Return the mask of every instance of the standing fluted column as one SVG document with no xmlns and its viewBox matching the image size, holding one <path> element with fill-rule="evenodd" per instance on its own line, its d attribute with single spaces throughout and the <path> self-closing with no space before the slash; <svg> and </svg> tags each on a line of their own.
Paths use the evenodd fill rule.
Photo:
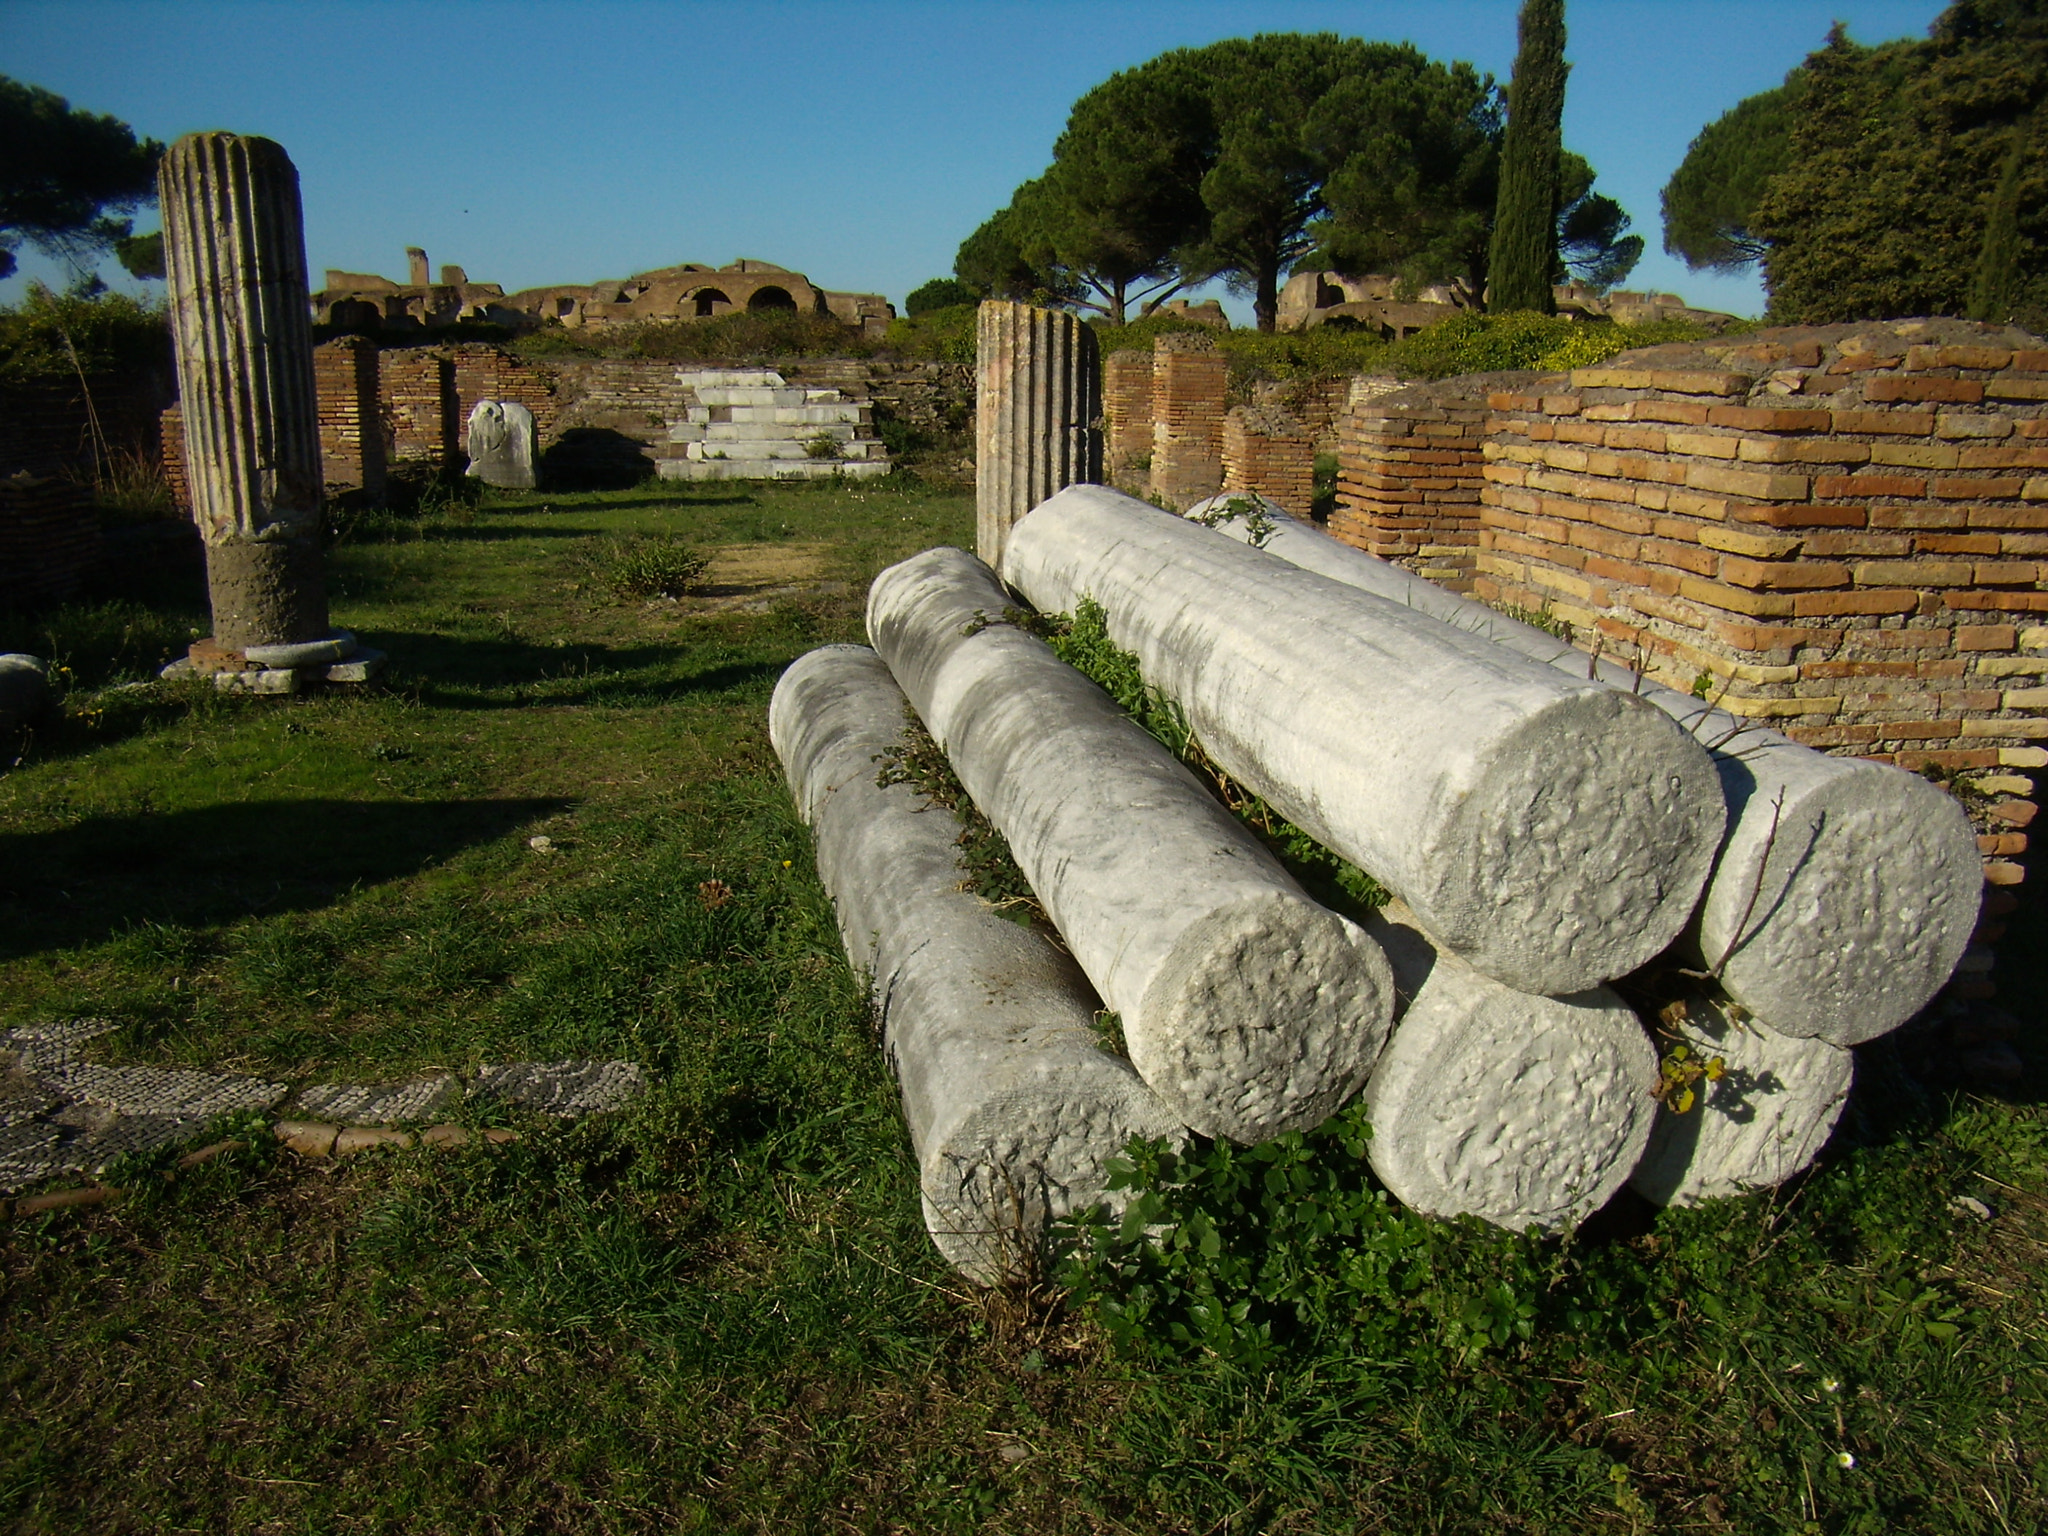
<svg viewBox="0 0 2048 1536">
<path fill-rule="evenodd" d="M 979 306 L 976 441 L 977 479 L 977 552 L 988 565 L 998 564 L 1009 529 L 1032 508 L 1071 483 L 1100 483 L 1102 466 L 1101 379 L 1097 346 L 1092 331 L 1073 315 L 1012 302 L 990 300 Z"/>
<path fill-rule="evenodd" d="M 214 132 L 186 135 L 165 154 L 159 174 L 168 289 L 186 441 L 186 469 L 194 514 L 205 541 L 215 647 L 230 649 L 318 640 L 329 633 L 321 549 L 322 482 L 301 206 L 296 169 L 281 146 L 262 138 Z"/>
</svg>

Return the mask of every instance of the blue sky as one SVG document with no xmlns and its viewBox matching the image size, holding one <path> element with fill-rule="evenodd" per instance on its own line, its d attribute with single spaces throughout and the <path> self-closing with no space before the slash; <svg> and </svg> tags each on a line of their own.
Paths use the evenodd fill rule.
<svg viewBox="0 0 2048 1536">
<path fill-rule="evenodd" d="M 1346 4 L 1107 0 L 937 4 L 914 0 L 733 0 L 723 4 L 259 0 L 0 0 L 0 69 L 164 140 L 213 127 L 268 136 L 284 144 L 301 170 L 310 265 L 403 276 L 405 245 L 508 288 L 612 278 L 663 265 L 756 257 L 802 271 L 824 287 L 903 296 L 926 278 L 948 274 L 958 242 L 1045 164 L 1072 100 L 1110 74 L 1170 48 L 1262 31 L 1336 31 L 1414 44 L 1437 59 L 1465 59 L 1505 81 L 1515 48 L 1515 0 L 1349 0 Z M 1678 291 L 1697 305 L 1755 314 L 1763 302 L 1756 282 L 1694 274 L 1661 252 L 1657 196 L 1697 130 L 1746 95 L 1776 84 L 1840 16 L 1862 43 L 1925 33 L 1939 0 L 1571 0 L 1566 143 L 1589 158 L 1650 247 L 1628 286 Z M 31 257 L 0 292 L 10 302 L 29 276 L 62 276 Z"/>
</svg>

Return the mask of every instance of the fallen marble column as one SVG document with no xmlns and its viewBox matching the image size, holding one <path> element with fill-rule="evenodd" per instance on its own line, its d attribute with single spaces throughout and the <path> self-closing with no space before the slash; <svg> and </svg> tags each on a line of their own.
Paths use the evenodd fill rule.
<svg viewBox="0 0 2048 1536">
<path fill-rule="evenodd" d="M 1127 1064 L 1100 1049 L 1093 1026 L 1099 1004 L 1076 965 L 1044 935 L 1018 926 L 961 887 L 956 821 L 906 783 L 878 788 L 878 759 L 901 747 L 908 704 L 879 658 L 864 646 L 829 646 L 802 657 L 783 674 L 771 703 L 770 731 L 800 813 L 813 829 L 819 874 L 835 905 L 849 961 L 872 979 L 872 993 L 916 1148 L 927 1227 L 942 1255 L 965 1275 L 991 1284 L 1031 1254 L 1049 1222 L 1106 1200 L 1105 1164 L 1134 1136 L 1180 1140 L 1180 1123 Z"/>
<path fill-rule="evenodd" d="M 1376 1175 L 1405 1206 L 1443 1218 L 1469 1214 L 1511 1231 L 1568 1229 L 1599 1208 L 1626 1182 L 1644 1152 L 1656 1111 L 1657 1054 L 1636 1014 L 1605 986 L 1556 997 L 1525 995 L 1492 980 L 1433 942 L 1398 901 L 1376 915 L 1369 928 L 1391 961 L 1404 1008 L 1363 1099 L 1373 1133 L 1367 1155 Z"/>
<path fill-rule="evenodd" d="M 1854 1053 L 1821 1039 L 1789 1037 L 1754 1018 L 1737 1023 L 1713 1003 L 1691 998 L 1683 1031 L 1691 1059 L 1700 1064 L 1719 1056 L 1725 1065 L 1717 1082 L 1703 1077 L 1691 1085 L 1695 1101 L 1683 1114 L 1667 1103 L 1657 1113 L 1646 1152 L 1630 1181 L 1637 1193 L 1658 1205 L 1690 1205 L 1698 1200 L 1774 1187 L 1809 1166 L 1825 1144 L 1845 1106 L 1853 1077 Z"/>
<path fill-rule="evenodd" d="M 1039 502 L 1070 483 L 1099 481 L 1102 472 L 1101 381 L 1098 349 L 1092 329 L 1073 314 L 1002 300 L 982 301 L 977 316 L 976 495 L 977 551 L 992 565 L 998 562 L 1009 528 Z"/>
<path fill-rule="evenodd" d="M 1047 500 L 1012 529 L 1003 575 L 1041 611 L 1071 610 L 1086 596 L 1102 604 L 1113 641 L 1136 654 L 1148 680 L 1180 705 L 1201 745 L 1218 765 L 1289 819 L 1402 897 L 1442 942 L 1495 979 L 1530 993 L 1565 994 L 1626 973 L 1665 948 L 1687 923 L 1720 839 L 1726 813 L 1706 751 L 1654 708 L 1597 684 L 1571 678 L 1393 602 L 1379 601 L 1104 487 L 1074 486 Z"/>
<path fill-rule="evenodd" d="M 1729 994 L 1784 1034 L 1853 1045 L 1887 1033 L 1922 1008 L 1953 973 L 1978 919 L 1983 877 L 1974 832 L 1955 798 L 1914 774 L 1869 760 L 1828 756 L 1575 647 L 1305 526 L 1271 503 L 1241 496 L 1212 498 L 1186 515 L 1308 570 L 1435 617 L 1566 672 L 1642 696 L 1711 749 L 1729 811 L 1729 826 L 1699 909 L 1694 948 Z"/>
<path fill-rule="evenodd" d="M 1384 1039 L 1393 997 L 1384 957 L 1356 926 L 1308 899 L 1268 852 L 1171 754 L 1042 641 L 1002 618 L 1010 600 L 986 566 L 959 549 L 933 549 L 882 572 L 870 589 L 868 633 L 980 809 L 1005 836 L 1017 863 L 1106 1005 L 1119 1013 L 1132 1064 L 1184 1122 L 1205 1134 L 1250 1143 L 1319 1123 L 1364 1083 Z"/>
</svg>

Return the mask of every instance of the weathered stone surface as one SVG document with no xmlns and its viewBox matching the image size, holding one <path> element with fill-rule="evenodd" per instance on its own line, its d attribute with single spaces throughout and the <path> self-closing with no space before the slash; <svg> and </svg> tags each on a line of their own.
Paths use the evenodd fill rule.
<svg viewBox="0 0 2048 1536">
<path fill-rule="evenodd" d="M 479 400 L 468 415 L 466 449 L 469 460 L 465 473 L 495 487 L 531 489 L 537 485 L 535 421 L 531 412 L 523 403 Z"/>
<path fill-rule="evenodd" d="M 288 668 L 212 673 L 215 689 L 225 692 L 242 692 L 270 696 L 292 695 L 299 691 L 302 680 L 298 671 Z"/>
<path fill-rule="evenodd" d="M 1293 520 L 1272 503 L 1236 512 L 1219 497 L 1187 514 L 1298 566 L 1424 613 L 1578 677 L 1592 676 L 1608 688 L 1639 695 L 1710 747 L 1729 814 L 1728 828 L 1701 903 L 1691 942 L 1701 958 L 1718 968 L 1725 990 L 1781 1033 L 1853 1045 L 1887 1033 L 1917 1012 L 1953 973 L 1977 920 L 1983 876 L 1973 830 L 1954 798 L 1916 775 L 1867 760 L 1828 756 L 1603 660 Z"/>
<path fill-rule="evenodd" d="M 297 1108 L 309 1117 L 366 1125 L 393 1124 L 423 1120 L 462 1098 L 462 1085 L 452 1074 L 440 1073 L 393 1084 L 319 1084 L 301 1090 L 294 1101 Z"/>
<path fill-rule="evenodd" d="M 242 657 L 255 667 L 267 669 L 311 667 L 341 662 L 356 654 L 358 647 L 354 636 L 349 631 L 336 629 L 324 638 L 291 644 L 245 646 L 242 650 Z"/>
<path fill-rule="evenodd" d="M 932 549 L 881 574 L 870 588 L 868 634 L 978 805 L 1005 836 L 1021 869 L 1105 1003 L 1120 1014 L 1133 1065 L 1185 1123 L 1209 1135 L 1253 1142 L 1320 1122 L 1364 1082 L 1384 1038 L 1392 998 L 1384 958 L 1355 926 L 1309 900 L 1266 851 L 1163 747 L 1037 638 L 1000 619 L 1009 598 L 985 566 L 961 550 Z"/>
<path fill-rule="evenodd" d="M 1570 1228 L 1603 1205 L 1631 1175 L 1647 1143 L 1655 1107 L 1656 1053 L 1635 1013 L 1603 986 L 1560 997 L 1529 996 L 1499 984 L 1433 942 L 1406 907 L 1394 902 L 1369 925 L 1392 963 L 1405 1008 L 1366 1090 L 1365 1107 L 1374 1133 L 1367 1152 L 1374 1171 L 1403 1204 L 1438 1217 L 1470 1214 L 1509 1230 Z"/>
<path fill-rule="evenodd" d="M 0 653 L 0 737 L 5 737 L 30 720 L 44 708 L 49 696 L 46 664 L 40 658 L 22 653 Z"/>
<path fill-rule="evenodd" d="M 74 1061 L 55 1071 L 38 1073 L 53 1089 L 76 1101 L 99 1106 L 124 1116 L 165 1115 L 187 1120 L 200 1120 L 234 1110 L 266 1108 L 284 1098 L 289 1086 L 239 1075 L 146 1066 L 107 1066 Z"/>
<path fill-rule="evenodd" d="M 1754 1019 L 1737 1025 L 1711 1003 L 1693 1001 L 1683 1035 L 1695 1060 L 1721 1057 L 1727 1066 L 1721 1081 L 1695 1083 L 1696 1104 L 1683 1115 L 1662 1107 L 1655 1118 L 1647 1150 L 1630 1183 L 1637 1192 L 1658 1205 L 1690 1205 L 1698 1200 L 1776 1186 L 1807 1167 L 1825 1144 L 1845 1106 L 1853 1078 L 1854 1058 L 1850 1051 L 1820 1039 L 1790 1037 Z"/>
<path fill-rule="evenodd" d="M 1110 489 L 1076 485 L 1043 503 L 1011 531 L 1003 575 L 1041 611 L 1069 610 L 1090 595 L 1105 608 L 1111 638 L 1136 654 L 1148 680 L 1180 705 L 1201 744 L 1224 769 L 1298 825 L 1399 893 L 1438 940 L 1499 981 L 1533 993 L 1567 993 L 1628 972 L 1663 949 L 1685 925 L 1708 871 L 1726 817 L 1711 761 L 1703 749 L 1655 708 L 1239 544 Z"/>
<path fill-rule="evenodd" d="M 1134 1136 L 1180 1140 L 1180 1123 L 1128 1064 L 1100 1050 L 1093 1026 L 1099 1002 L 1079 969 L 1044 933 L 1018 926 L 962 886 L 955 818 L 907 784 L 878 785 L 878 759 L 901 749 L 909 704 L 880 659 L 866 647 L 832 646 L 808 653 L 784 672 L 771 704 L 770 731 L 800 813 L 812 828 L 820 878 L 833 899 L 849 961 L 869 982 L 917 1154 L 927 1228 L 940 1252 L 965 1275 L 990 1284 L 1035 1252 L 1049 1222 L 1112 1199 L 1104 1166 Z"/>
<path fill-rule="evenodd" d="M 977 552 L 993 567 L 999 563 L 1009 527 L 1045 498 L 1071 483 L 1100 481 L 1102 465 L 1100 357 L 1092 330 L 1075 315 L 1002 300 L 987 300 L 978 310 L 976 453 Z"/>
<path fill-rule="evenodd" d="M 327 667 L 321 675 L 324 681 L 334 684 L 363 684 L 371 681 L 383 672 L 388 662 L 387 654 L 374 648 L 359 646 L 348 660 Z"/>
<path fill-rule="evenodd" d="M 282 148 L 266 139 L 203 132 L 180 139 L 165 156 L 158 176 L 164 226 L 167 297 L 177 360 L 185 438 L 185 471 L 196 518 L 205 541 L 215 640 L 226 646 L 300 642 L 326 635 L 328 620 L 320 545 L 322 484 L 302 222 L 296 170 Z"/>
<path fill-rule="evenodd" d="M 517 1106 L 567 1118 L 618 1108 L 646 1090 L 645 1072 L 634 1062 L 565 1060 L 545 1063 L 518 1063 L 481 1069 L 471 1092 L 481 1098 L 496 1099 Z"/>
</svg>

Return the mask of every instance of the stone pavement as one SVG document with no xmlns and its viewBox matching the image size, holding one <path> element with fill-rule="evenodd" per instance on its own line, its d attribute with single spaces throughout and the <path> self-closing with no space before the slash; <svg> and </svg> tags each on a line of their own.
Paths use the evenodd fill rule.
<svg viewBox="0 0 2048 1536">
<path fill-rule="evenodd" d="M 0 1031 L 0 1193 L 12 1193 L 59 1174 L 97 1174 L 119 1156 L 188 1141 L 215 1115 L 238 1110 L 267 1111 L 289 1102 L 292 1113 L 350 1125 L 393 1125 L 444 1116 L 467 1097 L 569 1118 L 618 1108 L 647 1088 L 646 1075 L 635 1062 L 566 1060 L 484 1066 L 468 1083 L 446 1071 L 388 1084 L 320 1083 L 301 1088 L 246 1075 L 149 1066 L 107 1066 L 86 1060 L 85 1045 L 118 1027 L 110 1021 L 89 1019 L 27 1025 Z"/>
</svg>

